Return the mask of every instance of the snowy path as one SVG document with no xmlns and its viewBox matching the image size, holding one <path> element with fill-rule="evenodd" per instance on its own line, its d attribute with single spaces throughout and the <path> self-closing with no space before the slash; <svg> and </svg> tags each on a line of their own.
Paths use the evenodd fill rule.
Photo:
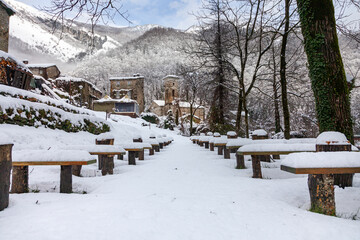
<svg viewBox="0 0 360 240">
<path fill-rule="evenodd" d="M 129 166 L 117 163 L 118 174 L 111 176 L 74 179 L 75 184 L 90 185 L 88 194 L 33 193 L 10 196 L 11 206 L 0 214 L 0 240 L 12 239 L 128 239 L 200 240 L 261 239 L 340 239 L 360 239 L 360 221 L 356 221 L 314 214 L 305 210 L 308 200 L 306 178 L 276 179 L 251 179 L 251 169 L 241 171 L 234 169 L 235 159 L 225 160 L 210 151 L 192 144 L 188 139 L 176 136 L 176 141 L 159 154 L 151 157 L 147 156 L 145 161 L 136 166 Z"/>
</svg>

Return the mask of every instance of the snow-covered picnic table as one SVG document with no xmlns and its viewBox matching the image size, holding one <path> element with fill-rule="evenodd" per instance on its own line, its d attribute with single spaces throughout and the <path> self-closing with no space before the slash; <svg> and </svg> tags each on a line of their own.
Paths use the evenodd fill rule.
<svg viewBox="0 0 360 240">
<path fill-rule="evenodd" d="M 28 170 L 28 166 L 33 165 L 57 165 L 61 166 L 60 183 L 60 193 L 72 193 L 72 166 L 79 165 L 86 165 L 96 163 L 96 161 L 93 156 L 90 155 L 88 151 L 82 150 L 68 150 L 50 149 L 48 150 L 28 150 L 12 151 L 12 163 L 13 167 L 12 182 L 12 187 L 11 191 L 14 193 L 23 193 L 28 191 L 28 178 L 29 174 Z"/>
<path fill-rule="evenodd" d="M 303 153 L 293 153 L 288 155 L 281 163 L 281 170 L 296 174 L 333 174 L 356 173 L 360 173 L 360 152 L 323 152 L 307 153 Z"/>
<path fill-rule="evenodd" d="M 128 161 L 129 165 L 136 165 L 136 161 L 135 158 L 136 152 L 139 152 L 139 160 L 144 160 L 144 149 L 152 149 L 152 145 L 150 143 L 146 143 L 137 142 L 133 143 L 127 143 L 121 146 L 127 151 L 128 151 Z"/>
</svg>

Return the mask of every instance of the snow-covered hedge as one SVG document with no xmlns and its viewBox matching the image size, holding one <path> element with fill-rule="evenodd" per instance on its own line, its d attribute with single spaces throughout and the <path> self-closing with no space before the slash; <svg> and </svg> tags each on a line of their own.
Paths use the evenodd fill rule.
<svg viewBox="0 0 360 240">
<path fill-rule="evenodd" d="M 53 129 L 59 129 L 68 132 L 73 132 L 86 131 L 94 134 L 98 134 L 110 131 L 110 127 L 101 119 L 86 113 L 86 114 L 74 113 L 65 111 L 57 107 L 50 106 L 44 103 L 32 102 L 27 100 L 0 95 L 0 124 L 6 123 L 9 124 L 14 124 L 24 126 L 24 125 L 37 127 L 42 126 Z"/>
</svg>

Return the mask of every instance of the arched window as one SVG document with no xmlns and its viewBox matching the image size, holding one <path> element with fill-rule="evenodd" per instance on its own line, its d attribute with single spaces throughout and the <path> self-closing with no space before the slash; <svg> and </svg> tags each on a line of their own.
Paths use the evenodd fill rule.
<svg viewBox="0 0 360 240">
<path fill-rule="evenodd" d="M 175 95 L 175 90 L 172 90 L 172 97 L 176 96 Z"/>
</svg>

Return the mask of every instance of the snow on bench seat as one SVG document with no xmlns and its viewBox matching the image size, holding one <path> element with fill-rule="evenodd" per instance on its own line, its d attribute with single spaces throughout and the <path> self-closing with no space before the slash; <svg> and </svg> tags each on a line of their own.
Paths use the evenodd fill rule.
<svg viewBox="0 0 360 240">
<path fill-rule="evenodd" d="M 239 148 L 238 153 L 238 154 L 243 155 L 280 155 L 284 154 L 285 155 L 290 153 L 299 152 L 315 152 L 316 150 L 316 146 L 315 144 L 307 143 L 299 143 L 295 144 L 285 143 L 279 143 L 275 144 L 251 144 L 245 145 Z M 354 146 L 352 146 L 352 151 L 356 151 L 354 152 L 360 151 Z"/>
<path fill-rule="evenodd" d="M 251 144 L 255 141 L 254 140 L 246 138 L 238 138 L 236 139 L 229 139 L 226 145 L 227 148 L 235 148 L 240 147 L 244 145 Z"/>
<path fill-rule="evenodd" d="M 66 149 L 77 150 L 83 150 L 88 152 L 92 155 L 100 155 L 104 154 L 109 155 L 122 155 L 126 154 L 126 152 L 124 148 L 122 146 L 118 145 L 70 145 L 72 146 L 67 146 Z"/>
<path fill-rule="evenodd" d="M 214 146 L 225 146 L 227 144 L 228 140 L 226 136 L 223 137 L 215 138 L 214 142 Z"/>
<path fill-rule="evenodd" d="M 145 143 L 148 143 L 153 146 L 159 146 L 159 142 L 155 139 L 147 139 L 146 138 Z"/>
<path fill-rule="evenodd" d="M 151 149 L 152 147 L 150 143 L 128 143 L 121 146 L 127 151 L 142 151 L 144 149 Z"/>
<path fill-rule="evenodd" d="M 88 151 L 82 150 L 55 150 L 49 149 L 51 150 L 25 150 L 13 151 L 12 156 L 12 162 L 13 166 L 17 166 L 40 165 L 61 165 L 65 166 L 74 165 L 86 165 L 96 163 L 96 161 L 93 156 L 90 155 Z"/>
<path fill-rule="evenodd" d="M 332 174 L 355 173 L 360 173 L 360 152 L 317 152 L 315 153 L 293 153 L 288 155 L 281 163 L 281 170 L 289 172 L 296 174 Z"/>
<path fill-rule="evenodd" d="M 204 142 L 209 142 L 210 138 L 209 136 L 201 136 L 198 138 L 199 142 L 206 143 Z"/>
</svg>

